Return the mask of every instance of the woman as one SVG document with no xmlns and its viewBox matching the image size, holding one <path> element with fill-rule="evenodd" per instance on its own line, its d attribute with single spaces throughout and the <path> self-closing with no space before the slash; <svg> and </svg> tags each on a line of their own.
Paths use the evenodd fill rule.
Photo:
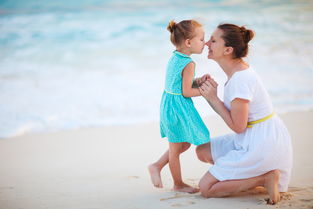
<svg viewBox="0 0 313 209">
<path fill-rule="evenodd" d="M 259 78 L 253 70 L 242 58 L 246 56 L 248 52 L 248 42 L 253 38 L 254 34 L 251 30 L 231 24 L 220 24 L 210 38 L 206 44 L 209 50 L 208 58 L 217 62 L 221 67 L 227 76 L 228 80 L 225 85 L 224 98 L 224 103 L 217 97 L 217 83 L 212 79 L 205 82 L 200 88 L 200 92 L 210 105 L 222 118 L 225 122 L 235 133 L 213 138 L 210 143 L 204 144 L 197 147 L 197 154 L 199 159 L 204 162 L 212 163 L 213 165 L 209 170 L 202 178 L 199 183 L 200 191 L 203 197 L 221 197 L 230 195 L 237 192 L 260 186 L 264 186 L 267 190 L 270 197 L 267 203 L 274 204 L 280 200 L 280 196 L 279 192 L 283 192 L 287 191 L 290 178 L 292 163 L 292 153 L 291 140 L 288 131 L 278 116 L 273 112 L 273 108 L 269 97 Z"/>
</svg>

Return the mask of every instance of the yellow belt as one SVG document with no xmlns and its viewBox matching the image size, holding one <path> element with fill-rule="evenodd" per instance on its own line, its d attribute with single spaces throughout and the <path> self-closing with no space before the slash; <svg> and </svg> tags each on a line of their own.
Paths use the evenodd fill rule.
<svg viewBox="0 0 313 209">
<path fill-rule="evenodd" d="M 273 113 L 261 119 L 255 121 L 251 121 L 247 123 L 247 128 L 249 128 L 253 127 L 254 124 L 260 123 L 267 120 L 273 116 L 274 115 L 274 111 Z"/>
<path fill-rule="evenodd" d="M 180 93 L 176 93 L 170 92 L 165 90 L 166 93 L 174 95 L 183 95 Z"/>
</svg>

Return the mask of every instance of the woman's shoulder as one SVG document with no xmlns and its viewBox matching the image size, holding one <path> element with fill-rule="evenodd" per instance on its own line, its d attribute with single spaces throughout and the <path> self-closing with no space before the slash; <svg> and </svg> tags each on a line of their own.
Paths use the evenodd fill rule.
<svg viewBox="0 0 313 209">
<path fill-rule="evenodd" d="M 240 71 L 235 72 L 232 76 L 228 82 L 225 87 L 224 96 L 224 100 L 226 97 L 228 101 L 231 101 L 236 98 L 242 98 L 251 101 L 253 97 L 255 91 L 258 87 L 259 86 L 256 73 L 251 69 L 249 67 L 248 69 Z"/>
<path fill-rule="evenodd" d="M 247 87 L 251 88 L 257 84 L 258 83 L 258 79 L 257 75 L 252 68 L 247 68 L 247 69 L 235 72 L 230 79 L 226 82 L 225 87 L 225 88 L 230 89 L 242 87 L 246 86 Z"/>
<path fill-rule="evenodd" d="M 232 81 L 241 82 L 255 82 L 258 76 L 257 75 L 254 70 L 251 67 L 247 68 L 247 69 L 235 72 L 231 79 Z"/>
</svg>

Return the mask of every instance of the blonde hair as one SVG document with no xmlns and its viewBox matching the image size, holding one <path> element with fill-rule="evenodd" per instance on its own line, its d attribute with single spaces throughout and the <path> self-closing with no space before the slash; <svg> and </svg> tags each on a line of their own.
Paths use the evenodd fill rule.
<svg viewBox="0 0 313 209">
<path fill-rule="evenodd" d="M 180 45 L 183 41 L 187 39 L 191 39 L 195 36 L 194 32 L 196 27 L 201 27 L 202 25 L 198 22 L 194 20 L 184 20 L 178 23 L 177 24 L 174 20 L 170 21 L 167 27 L 167 30 L 171 33 L 170 38 L 171 42 L 176 46 Z"/>
</svg>

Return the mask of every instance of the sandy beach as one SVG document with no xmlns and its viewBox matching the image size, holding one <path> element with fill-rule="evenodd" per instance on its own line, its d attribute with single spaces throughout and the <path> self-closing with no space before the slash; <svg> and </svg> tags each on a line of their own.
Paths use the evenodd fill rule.
<svg viewBox="0 0 313 209">
<path fill-rule="evenodd" d="M 199 209 L 204 208 L 224 209 L 228 208 L 237 209 L 248 208 L 252 209 L 269 208 L 313 208 L 313 159 L 312 149 L 313 145 L 311 124 L 313 124 L 313 111 L 294 112 L 281 115 L 287 126 L 292 137 L 294 150 L 294 166 L 289 191 L 283 195 L 283 200 L 275 206 L 266 205 L 264 200 L 267 196 L 263 188 L 259 188 L 226 198 L 217 198 L 205 199 L 198 194 L 185 194 L 171 191 L 172 184 L 168 166 L 162 173 L 164 189 L 157 189 L 152 186 L 147 169 L 147 165 L 157 159 L 167 148 L 167 141 L 160 138 L 158 123 L 83 129 L 63 132 L 34 134 L 2 139 L 0 141 L 0 209 L 104 209 L 187 208 Z M 182 155 L 182 174 L 187 183 L 197 185 L 199 180 L 210 166 L 201 162 L 196 158 L 194 146 Z M 231 132 L 217 115 L 205 119 L 206 124 L 214 136 Z"/>
</svg>

